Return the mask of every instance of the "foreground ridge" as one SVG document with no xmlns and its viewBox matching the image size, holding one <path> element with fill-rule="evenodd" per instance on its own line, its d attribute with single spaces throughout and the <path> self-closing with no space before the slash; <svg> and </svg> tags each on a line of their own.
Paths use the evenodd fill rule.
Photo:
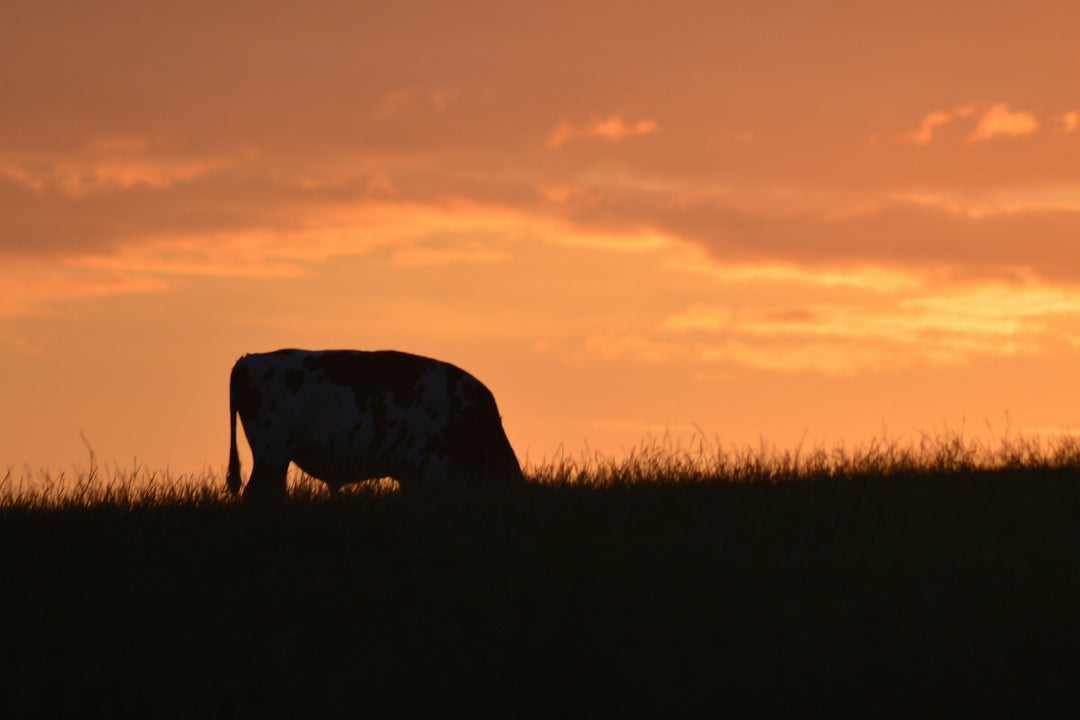
<svg viewBox="0 0 1080 720">
<path fill-rule="evenodd" d="M 731 452 L 645 445 L 623 461 L 584 456 L 540 463 L 525 472 L 529 482 L 509 492 L 481 488 L 417 493 L 384 481 L 330 496 L 323 486 L 294 473 L 286 502 L 259 507 L 237 501 L 223 490 L 220 473 L 173 477 L 136 467 L 26 480 L 7 472 L 0 483 L 0 636 L 12 662 L 0 676 L 0 716 L 340 716 L 363 706 L 384 717 L 446 714 L 447 708 L 526 717 L 549 717 L 573 706 L 631 718 L 713 714 L 790 715 L 812 704 L 828 711 L 863 709 L 910 717 L 947 707 L 998 715 L 1071 715 L 1080 656 L 1080 627 L 1073 618 L 1080 599 L 1080 488 L 1075 441 L 1014 441 L 989 454 L 956 438 L 901 447 L 882 442 L 862 448 L 779 452 L 760 448 Z"/>
</svg>

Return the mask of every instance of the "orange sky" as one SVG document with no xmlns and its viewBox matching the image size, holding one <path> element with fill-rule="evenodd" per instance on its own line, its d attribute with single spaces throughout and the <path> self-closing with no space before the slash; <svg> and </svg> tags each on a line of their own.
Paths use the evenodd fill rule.
<svg viewBox="0 0 1080 720">
<path fill-rule="evenodd" d="M 7 2 L 0 36 L 0 350 L 0 468 L 68 468 L 86 461 L 83 432 L 101 459 L 183 471 L 223 467 L 228 450 L 227 378 L 240 354 L 286 347 L 399 348 L 452 361 L 479 376 L 496 394 L 511 442 L 524 460 L 585 447 L 619 455 L 649 434 L 701 432 L 724 443 L 863 440 L 873 435 L 986 424 L 1047 431 L 1080 425 L 1080 384 L 1073 380 L 1080 344 L 1080 50 L 1072 4 L 1013 2 L 561 2 L 59 3 Z"/>
</svg>

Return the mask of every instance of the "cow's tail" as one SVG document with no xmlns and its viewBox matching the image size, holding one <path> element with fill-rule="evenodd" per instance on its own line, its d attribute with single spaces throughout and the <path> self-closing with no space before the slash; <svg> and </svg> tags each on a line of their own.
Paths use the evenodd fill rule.
<svg viewBox="0 0 1080 720">
<path fill-rule="evenodd" d="M 230 452 L 226 483 L 228 490 L 234 495 L 239 493 L 241 485 L 241 471 L 236 439 L 237 411 L 237 401 L 236 374 L 235 367 L 230 379 L 229 395 L 230 399 L 229 407 L 230 417 Z"/>
</svg>

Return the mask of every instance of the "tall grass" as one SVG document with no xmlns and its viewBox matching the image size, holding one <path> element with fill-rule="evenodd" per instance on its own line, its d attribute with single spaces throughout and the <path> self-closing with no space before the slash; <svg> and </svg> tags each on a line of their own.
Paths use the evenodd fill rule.
<svg viewBox="0 0 1080 720">
<path fill-rule="evenodd" d="M 17 510 L 64 510 L 102 505 L 133 508 L 142 506 L 169 505 L 199 506 L 225 501 L 223 474 L 208 470 L 198 474 L 173 475 L 166 470 L 156 470 L 135 464 L 129 469 L 114 465 L 102 468 L 92 461 L 88 470 L 61 471 L 55 474 L 47 470 L 33 471 L 26 469 L 19 475 L 9 468 L 0 479 L 0 509 Z"/>
<path fill-rule="evenodd" d="M 938 434 L 920 433 L 918 440 L 905 442 L 896 438 L 876 438 L 864 444 L 849 446 L 842 443 L 781 448 L 762 439 L 758 446 L 725 446 L 718 440 L 710 440 L 701 435 L 680 443 L 668 437 L 643 441 L 624 458 L 616 459 L 597 453 L 570 456 L 560 453 L 552 459 L 541 461 L 526 471 L 531 480 L 542 484 L 600 487 L 640 484 L 705 483 L 769 483 L 867 478 L 910 478 L 983 472 L 1080 470 L 1080 435 L 1044 436 L 1014 432 L 991 438 L 966 437 L 963 432 L 946 430 Z"/>
<path fill-rule="evenodd" d="M 524 468 L 529 482 L 546 487 L 610 488 L 619 486 L 712 483 L 773 483 L 834 480 L 946 477 L 974 473 L 1080 471 L 1080 435 L 1043 436 L 1012 431 L 1000 437 L 966 437 L 963 432 L 946 430 L 938 434 L 920 433 L 917 440 L 906 442 L 885 436 L 857 445 L 819 443 L 782 449 L 764 440 L 756 446 L 726 446 L 701 434 L 681 442 L 668 437 L 646 439 L 619 459 L 595 451 L 571 455 L 561 451 Z M 139 464 L 100 466 L 91 449 L 89 468 L 56 473 L 26 469 L 19 474 L 9 467 L 0 478 L 0 509 L 59 510 L 103 504 L 120 507 L 163 505 L 200 506 L 233 501 L 225 490 L 223 469 L 176 475 Z M 323 484 L 292 467 L 288 482 L 293 500 L 318 500 L 330 497 Z M 386 479 L 348 488 L 344 495 L 388 495 L 399 490 L 397 483 Z"/>
</svg>

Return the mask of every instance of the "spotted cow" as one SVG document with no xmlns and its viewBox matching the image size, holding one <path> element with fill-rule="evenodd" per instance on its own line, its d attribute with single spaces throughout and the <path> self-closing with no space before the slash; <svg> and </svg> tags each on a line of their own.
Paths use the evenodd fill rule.
<svg viewBox="0 0 1080 720">
<path fill-rule="evenodd" d="M 227 485 L 232 494 L 240 493 L 241 478 L 236 439 L 236 419 L 238 414 L 252 451 L 254 465 L 244 496 L 283 496 L 290 461 L 335 491 L 345 484 L 392 476 L 405 487 L 438 484 L 519 484 L 523 479 L 518 461 L 507 439 L 493 395 L 479 380 L 453 365 L 425 357 L 394 351 L 302 350 L 286 349 L 268 353 L 245 355 L 234 364 L 230 379 L 231 446 Z"/>
</svg>

